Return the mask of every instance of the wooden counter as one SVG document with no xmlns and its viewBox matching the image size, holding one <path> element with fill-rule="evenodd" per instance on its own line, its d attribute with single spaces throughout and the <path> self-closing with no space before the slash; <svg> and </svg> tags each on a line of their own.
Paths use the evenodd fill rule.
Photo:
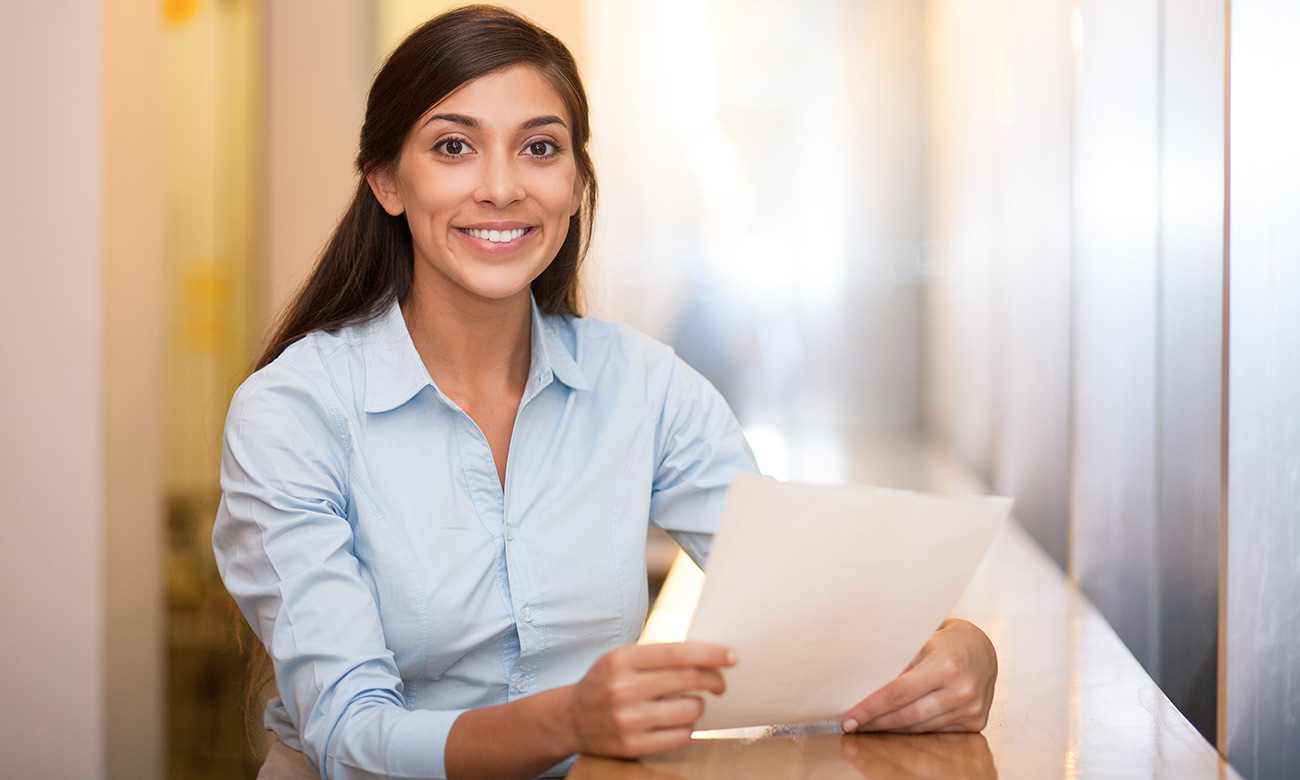
<svg viewBox="0 0 1300 780">
<path fill-rule="evenodd" d="M 942 735 L 842 735 L 834 723 L 794 730 L 765 728 L 700 733 L 684 750 L 629 762 L 582 756 L 569 777 L 573 780 L 659 779 L 866 778 L 881 780 L 929 778 L 1176 778 L 1180 780 L 1239 777 L 1161 692 L 1096 610 L 1014 521 L 1003 528 L 953 614 L 981 625 L 998 649 L 1000 670 L 990 722 L 982 734 Z M 683 637 L 702 582 L 700 571 L 683 556 L 675 563 L 649 619 L 643 641 L 669 641 Z M 937 469 L 931 457 L 920 486 L 941 492 L 968 491 L 975 486 L 949 466 Z"/>
</svg>

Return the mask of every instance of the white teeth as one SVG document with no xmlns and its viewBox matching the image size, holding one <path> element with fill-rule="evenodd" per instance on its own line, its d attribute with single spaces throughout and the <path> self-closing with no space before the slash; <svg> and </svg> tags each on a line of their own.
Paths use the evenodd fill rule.
<svg viewBox="0 0 1300 780">
<path fill-rule="evenodd" d="M 495 243 L 501 243 L 513 241 L 523 236 L 529 230 L 525 228 L 501 231 L 493 230 L 463 229 L 463 232 L 472 237 L 489 241 Z"/>
</svg>

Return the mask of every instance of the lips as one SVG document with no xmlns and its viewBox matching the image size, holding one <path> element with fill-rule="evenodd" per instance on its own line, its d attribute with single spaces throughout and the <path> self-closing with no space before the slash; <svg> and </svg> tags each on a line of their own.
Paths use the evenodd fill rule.
<svg viewBox="0 0 1300 780">
<path fill-rule="evenodd" d="M 471 237 L 495 243 L 507 243 L 519 239 L 529 232 L 533 228 L 520 228 L 503 230 L 489 229 L 480 229 L 460 228 L 461 232 Z"/>
</svg>

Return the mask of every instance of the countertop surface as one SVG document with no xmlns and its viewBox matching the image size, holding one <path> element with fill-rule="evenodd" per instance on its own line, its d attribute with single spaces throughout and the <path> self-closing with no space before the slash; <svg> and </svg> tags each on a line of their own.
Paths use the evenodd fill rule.
<svg viewBox="0 0 1300 780">
<path fill-rule="evenodd" d="M 952 615 L 978 623 L 991 638 L 999 653 L 999 677 L 989 724 L 981 734 L 936 735 L 840 734 L 834 723 L 795 728 L 759 728 L 700 733 L 682 750 L 632 762 L 582 756 L 569 776 L 573 780 L 636 778 L 726 779 L 733 778 L 866 778 L 884 780 L 927 778 L 1127 778 L 1240 778 L 1179 712 L 1131 655 L 1105 620 L 1034 541 L 1013 520 L 1002 528 Z M 704 576 L 683 555 L 674 565 L 648 620 L 643 641 L 669 641 L 683 637 Z M 877 484 L 945 492 L 979 492 L 980 486 L 938 451 L 911 448 L 903 470 L 865 475 Z"/>
</svg>

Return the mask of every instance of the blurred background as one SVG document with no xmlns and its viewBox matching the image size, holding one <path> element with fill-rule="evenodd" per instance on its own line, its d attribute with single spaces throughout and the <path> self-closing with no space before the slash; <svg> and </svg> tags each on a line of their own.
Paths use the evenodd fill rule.
<svg viewBox="0 0 1300 780">
<path fill-rule="evenodd" d="M 1174 703 L 1246 778 L 1282 778 L 1300 759 L 1300 249 L 1300 57 L 1287 45 L 1300 34 L 1300 9 L 1280 0 L 895 0 L 521 0 L 508 3 L 566 40 L 581 65 L 592 104 L 601 203 L 586 281 L 589 310 L 669 342 L 728 396 L 767 474 L 813 482 L 854 481 L 865 459 L 905 460 L 926 440 L 955 449 L 995 491 L 1016 497 L 1016 517 L 1096 604 Z M 0 5 L 4 260 L 0 263 L 0 486 L 8 500 L 0 565 L 0 775 L 29 778 L 254 778 L 261 736 L 242 717 L 242 652 L 210 549 L 222 423 L 231 393 L 246 375 L 266 326 L 306 273 L 355 184 L 352 162 L 368 82 L 384 55 L 411 27 L 456 3 L 409 0 L 6 0 Z"/>
</svg>

